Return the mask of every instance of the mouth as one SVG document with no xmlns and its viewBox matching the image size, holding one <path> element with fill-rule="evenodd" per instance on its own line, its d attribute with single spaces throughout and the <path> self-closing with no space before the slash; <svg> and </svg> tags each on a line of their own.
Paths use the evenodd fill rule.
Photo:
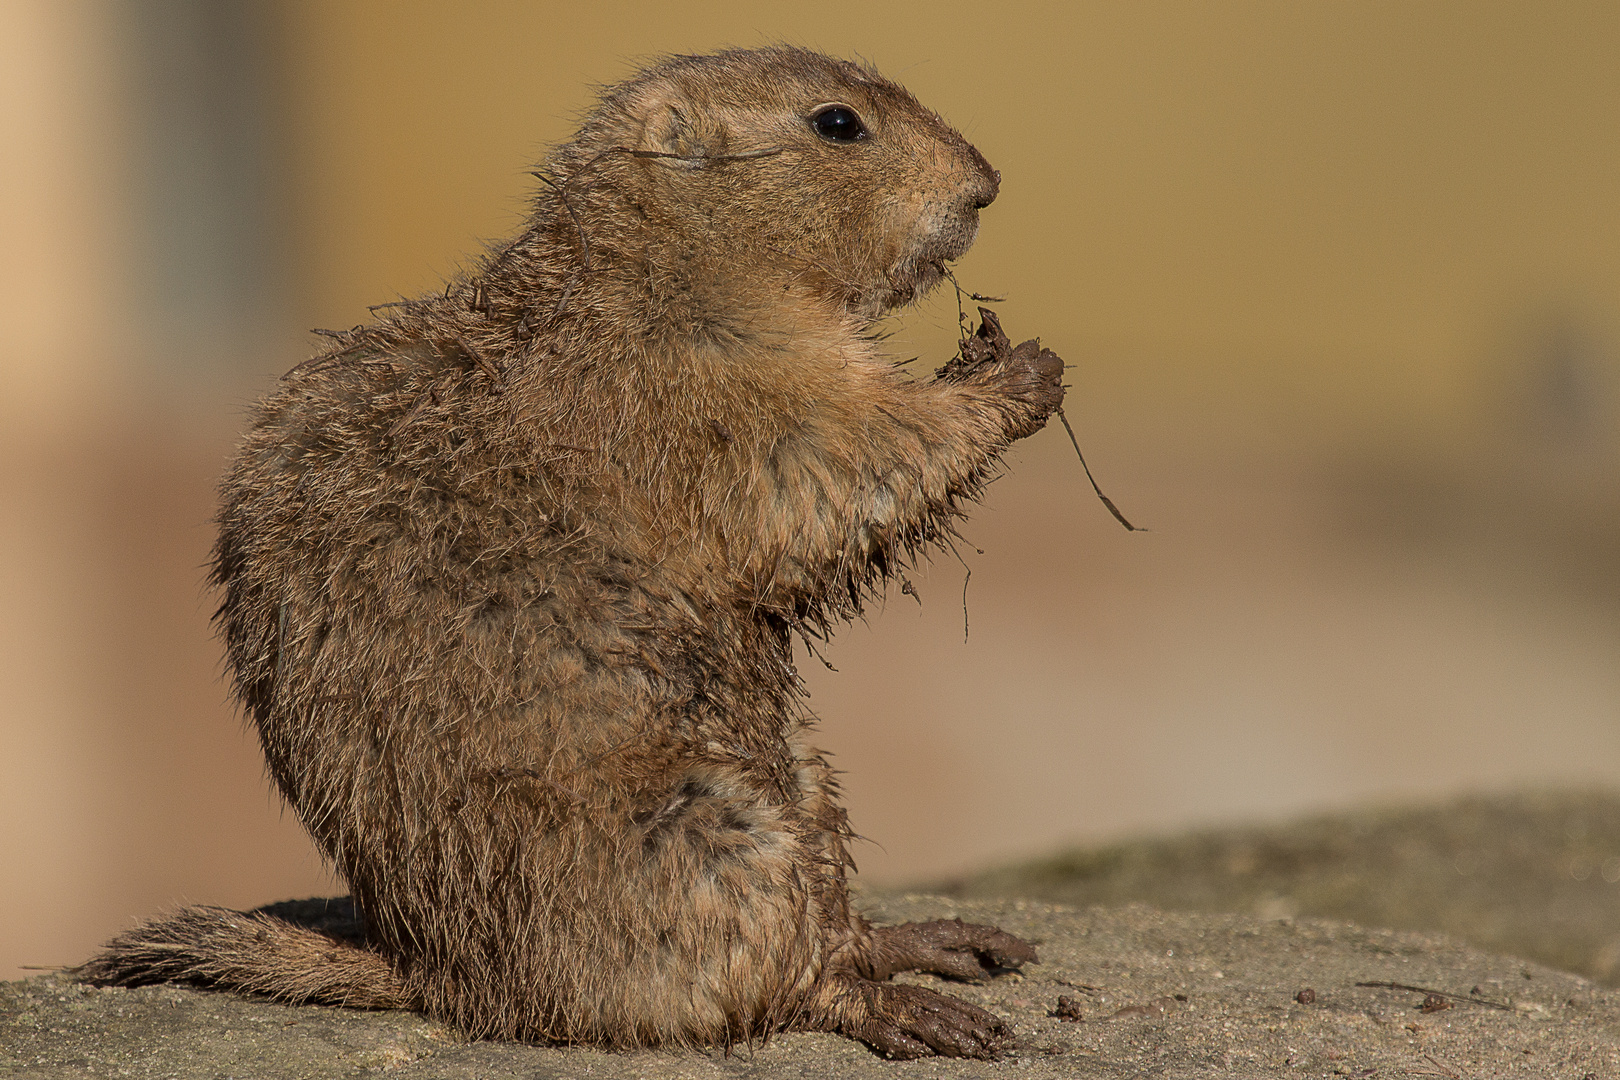
<svg viewBox="0 0 1620 1080">
<path fill-rule="evenodd" d="M 933 259 L 918 264 L 911 277 L 911 299 L 917 298 L 931 291 L 947 276 L 946 259 Z"/>
<path fill-rule="evenodd" d="M 883 301 L 883 308 L 888 309 L 900 307 L 910 303 L 929 293 L 945 279 L 948 273 L 946 265 L 952 259 L 933 253 L 913 257 L 896 266 L 889 274 L 889 290 Z"/>
<path fill-rule="evenodd" d="M 945 272 L 943 260 L 908 260 L 891 268 L 887 275 L 886 288 L 876 294 L 868 296 L 861 306 L 871 314 L 878 315 L 905 306 L 928 292 L 943 279 Z"/>
<path fill-rule="evenodd" d="M 978 221 L 975 213 L 954 222 L 925 239 L 893 264 L 886 275 L 887 287 L 881 294 L 868 299 L 868 310 L 878 314 L 908 305 L 936 288 L 948 275 L 947 264 L 961 258 L 972 246 L 977 236 Z"/>
</svg>

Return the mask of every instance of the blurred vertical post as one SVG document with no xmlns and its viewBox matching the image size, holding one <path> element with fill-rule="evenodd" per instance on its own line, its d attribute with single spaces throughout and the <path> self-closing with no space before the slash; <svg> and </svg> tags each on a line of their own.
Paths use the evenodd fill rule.
<svg viewBox="0 0 1620 1080">
<path fill-rule="evenodd" d="M 12 975 L 14 963 L 77 963 L 88 942 L 137 913 L 173 901 L 188 885 L 187 869 L 208 856 L 187 830 L 217 828 L 196 807 L 210 801 L 216 779 L 242 789 L 240 802 L 264 816 L 251 784 L 258 769 L 213 676 L 216 654 L 199 600 L 211 489 L 234 417 L 221 401 L 242 392 L 245 372 L 284 350 L 276 329 L 285 301 L 280 159 L 275 118 L 273 9 L 243 0 L 15 0 L 0 7 L 0 565 L 0 924 L 0 975 Z M 220 744 L 249 764 L 246 777 L 220 760 Z"/>
<path fill-rule="evenodd" d="M 78 651 L 95 616 L 97 586 L 89 524 L 92 508 L 70 484 L 82 434 L 108 422 L 127 386 L 134 314 L 129 291 L 127 129 L 118 106 L 119 57 L 101 4 L 94 0 L 17 0 L 0 7 L 0 383 L 0 681 L 0 879 L 0 918 L 36 962 L 56 958 L 51 950 L 73 938 L 79 900 L 96 880 L 96 801 L 71 796 L 83 786 L 95 723 L 96 687 L 85 679 Z M 4 957 L 6 975 L 20 957 Z"/>
</svg>

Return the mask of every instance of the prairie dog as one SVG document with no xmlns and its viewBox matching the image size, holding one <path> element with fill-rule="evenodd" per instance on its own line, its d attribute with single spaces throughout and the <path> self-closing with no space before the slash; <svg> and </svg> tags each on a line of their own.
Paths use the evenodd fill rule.
<svg viewBox="0 0 1620 1080">
<path fill-rule="evenodd" d="M 846 886 L 848 828 L 830 769 L 805 739 L 808 718 L 790 636 L 823 634 L 859 610 L 890 574 L 948 532 L 1012 441 L 1037 431 L 1062 401 L 1062 361 L 1033 341 L 1013 348 L 991 315 L 934 378 L 914 378 L 880 352 L 875 320 L 932 288 L 971 244 L 1000 179 L 975 148 L 899 86 L 863 67 L 792 47 L 667 58 L 606 93 L 575 137 L 549 157 L 526 228 L 439 294 L 387 308 L 293 371 L 256 412 L 223 489 L 213 573 L 231 674 L 281 792 L 351 888 L 367 934 L 357 943 L 269 914 L 190 907 L 122 935 L 84 969 L 86 979 L 123 985 L 174 978 L 301 1001 L 422 1009 L 476 1036 L 626 1046 L 723 1044 L 788 1028 L 840 1031 L 890 1056 L 994 1056 L 1012 1036 L 1000 1019 L 954 997 L 885 980 L 909 968 L 969 979 L 1036 960 L 1031 946 L 994 928 L 949 921 L 876 928 L 850 909 Z"/>
</svg>

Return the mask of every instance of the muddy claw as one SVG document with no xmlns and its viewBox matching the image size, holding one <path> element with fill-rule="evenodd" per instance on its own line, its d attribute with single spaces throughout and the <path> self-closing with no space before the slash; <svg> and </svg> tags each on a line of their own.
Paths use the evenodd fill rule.
<svg viewBox="0 0 1620 1080">
<path fill-rule="evenodd" d="M 899 971 L 921 970 L 963 980 L 977 980 L 1000 971 L 1039 961 L 1036 950 L 1028 943 L 993 926 L 964 923 L 959 918 L 878 928 L 874 929 L 871 960 L 864 974 L 876 979 L 886 978 Z"/>
<path fill-rule="evenodd" d="M 860 989 L 870 1005 L 868 1017 L 849 1026 L 847 1032 L 886 1057 L 896 1059 L 907 1059 L 933 1055 L 991 1060 L 1012 1045 L 1013 1037 L 1009 1026 L 997 1016 L 958 999 L 921 987 L 866 982 Z"/>
<path fill-rule="evenodd" d="M 1006 397 L 1020 404 L 1008 418 L 1007 436 L 1010 441 L 1022 438 L 1041 428 L 1049 416 L 1062 405 L 1064 394 L 1063 379 L 1064 365 L 1060 357 L 1033 338 L 1013 347 L 993 310 L 980 307 L 980 324 L 974 333 L 960 341 L 959 355 L 938 370 L 937 377 L 948 380 L 985 380 L 996 386 Z"/>
</svg>

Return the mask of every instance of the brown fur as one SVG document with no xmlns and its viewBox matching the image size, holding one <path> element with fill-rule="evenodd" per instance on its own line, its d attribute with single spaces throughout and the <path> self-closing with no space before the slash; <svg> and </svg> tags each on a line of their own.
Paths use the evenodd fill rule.
<svg viewBox="0 0 1620 1080">
<path fill-rule="evenodd" d="M 1035 958 L 1029 946 L 995 929 L 947 922 L 874 929 L 848 907 L 846 827 L 830 769 L 803 740 L 808 721 L 789 643 L 855 614 L 887 574 L 948 533 L 1009 442 L 1037 430 L 1062 399 L 1060 360 L 1031 343 L 1012 351 L 993 323 L 934 379 L 913 379 L 879 352 L 873 320 L 927 290 L 970 244 L 1000 179 L 974 148 L 898 86 L 861 67 L 794 48 L 671 58 L 607 93 L 575 138 L 552 155 L 527 228 L 442 294 L 393 307 L 296 369 L 259 409 L 224 488 L 214 572 L 232 674 L 281 792 L 352 889 L 369 937 L 359 945 L 267 915 L 194 908 L 123 936 L 85 970 L 104 983 L 188 979 L 296 1000 L 420 1008 L 480 1036 L 633 1046 L 728 1042 L 790 1027 L 844 1031 L 891 1055 L 993 1055 L 1009 1036 L 997 1018 L 946 995 L 880 981 L 908 967 L 968 978 Z M 829 101 L 853 107 L 870 136 L 844 145 L 819 136 L 809 117 Z"/>
</svg>

